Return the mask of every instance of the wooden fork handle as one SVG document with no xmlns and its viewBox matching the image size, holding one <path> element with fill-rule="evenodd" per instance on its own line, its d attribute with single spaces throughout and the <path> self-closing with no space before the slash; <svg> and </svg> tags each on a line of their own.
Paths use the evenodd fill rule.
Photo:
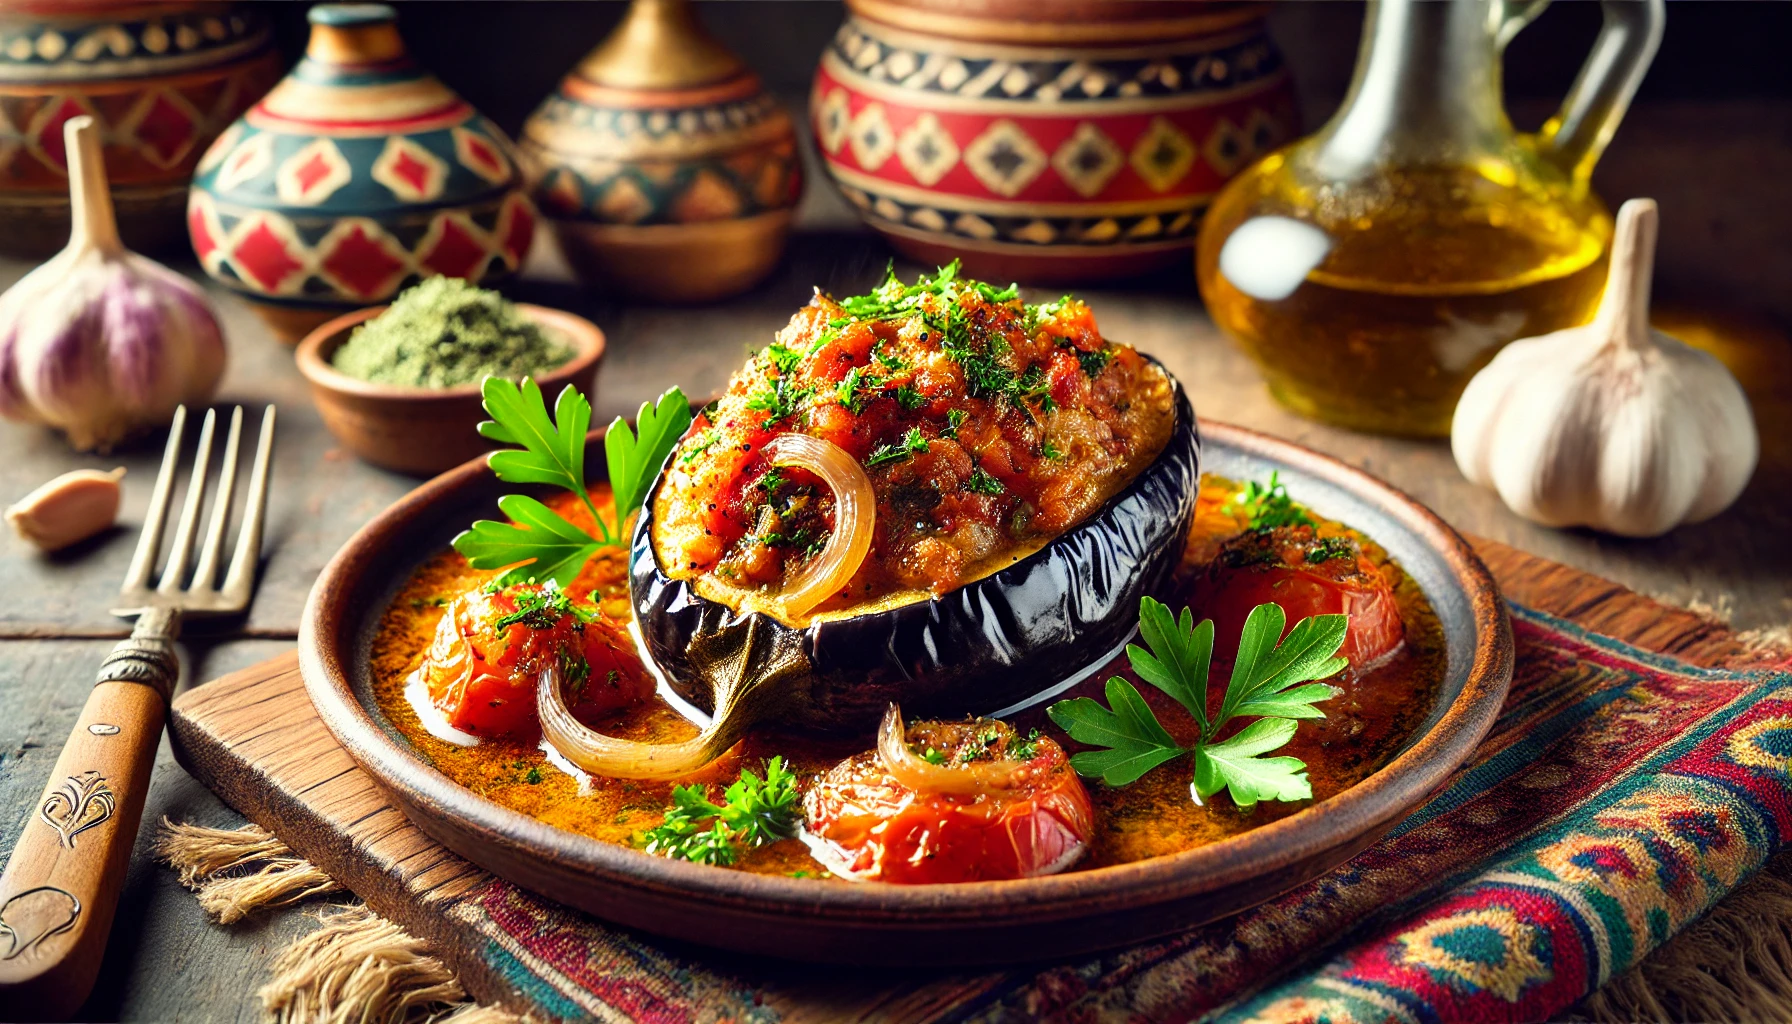
<svg viewBox="0 0 1792 1024">
<path fill-rule="evenodd" d="M 40 799 L 22 829 L 0 881 L 0 1018 L 11 1020 L 63 1019 L 73 1014 L 85 1000 L 95 981 L 132 851 L 178 665 L 169 634 L 153 635 L 168 618 L 146 614 L 131 638 L 119 644 L 105 664 Z"/>
</svg>

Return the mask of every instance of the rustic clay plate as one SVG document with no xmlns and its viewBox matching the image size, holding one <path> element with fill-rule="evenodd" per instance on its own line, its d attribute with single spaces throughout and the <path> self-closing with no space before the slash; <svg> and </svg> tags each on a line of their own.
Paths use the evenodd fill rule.
<svg viewBox="0 0 1792 1024">
<path fill-rule="evenodd" d="M 1429 511 L 1375 478 L 1307 449 L 1239 428 L 1203 421 L 1202 470 L 1237 479 L 1261 479 L 1278 470 L 1292 495 L 1324 516 L 1345 522 L 1372 536 L 1413 576 L 1439 615 L 1447 637 L 1447 673 L 1427 719 L 1398 758 L 1359 785 L 1297 813 L 1221 843 L 1146 861 L 1028 880 L 921 886 L 837 883 L 751 874 L 656 857 L 548 826 L 460 787 L 428 765 L 383 718 L 371 696 L 368 651 L 382 612 L 408 575 L 476 517 L 491 516 L 502 486 L 477 459 L 421 486 L 359 531 L 322 573 L 310 597 L 300 632 L 301 663 L 308 691 L 325 723 L 358 762 L 421 829 L 468 859 L 507 879 L 610 921 L 691 942 L 803 960 L 872 965 L 971 966 L 1087 953 L 1175 933 L 1255 905 L 1332 868 L 1373 842 L 1445 783 L 1493 723 L 1511 680 L 1513 645 L 1507 614 L 1490 575 L 1463 539 Z"/>
</svg>

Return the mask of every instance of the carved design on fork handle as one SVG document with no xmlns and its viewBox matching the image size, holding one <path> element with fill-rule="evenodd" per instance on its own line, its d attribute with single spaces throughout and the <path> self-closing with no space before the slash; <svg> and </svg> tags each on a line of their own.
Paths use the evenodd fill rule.
<svg viewBox="0 0 1792 1024">
<path fill-rule="evenodd" d="M 165 701 L 169 700 L 179 675 L 179 664 L 174 645 L 180 623 L 179 611 L 168 608 L 147 608 L 142 611 L 130 637 L 118 644 L 103 662 L 97 677 L 96 683 L 115 681 L 139 683 L 157 691 Z"/>
<path fill-rule="evenodd" d="M 116 796 L 98 771 L 87 771 L 78 776 L 70 776 L 61 788 L 48 795 L 40 808 L 40 817 L 58 833 L 62 847 L 72 849 L 76 846 L 75 838 L 78 834 L 103 823 L 112 816 L 116 808 Z"/>
</svg>

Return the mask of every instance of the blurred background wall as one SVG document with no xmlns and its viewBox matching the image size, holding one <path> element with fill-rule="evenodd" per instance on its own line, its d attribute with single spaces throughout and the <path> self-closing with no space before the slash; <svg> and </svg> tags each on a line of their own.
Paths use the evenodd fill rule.
<svg viewBox="0 0 1792 1024">
<path fill-rule="evenodd" d="M 1660 200 L 1664 225 L 1657 284 L 1663 299 L 1764 315 L 1783 326 L 1792 325 L 1792 64 L 1792 3 L 1733 0 L 1671 1 L 1663 44 L 1627 119 L 1595 175 L 1596 188 L 1614 209 L 1625 198 L 1647 195 Z M 512 134 L 563 74 L 617 22 L 625 6 L 620 0 L 571 2 L 398 0 L 402 29 L 415 56 Z M 793 105 L 802 108 L 821 49 L 845 16 L 839 0 L 708 0 L 697 5 L 704 23 Z M 1321 124 L 1340 102 L 1354 64 L 1364 7 L 1348 0 L 1279 0 L 1269 22 L 1297 81 L 1307 131 Z M 1518 36 L 1507 52 L 1505 84 L 1513 122 L 1527 131 L 1541 123 L 1568 88 L 1601 23 L 1600 6 L 1585 0 L 1559 0 Z M 269 4 L 280 44 L 293 61 L 304 47 L 306 4 Z M 813 166 L 804 219 L 851 223 L 851 215 L 834 198 L 820 169 Z"/>
</svg>

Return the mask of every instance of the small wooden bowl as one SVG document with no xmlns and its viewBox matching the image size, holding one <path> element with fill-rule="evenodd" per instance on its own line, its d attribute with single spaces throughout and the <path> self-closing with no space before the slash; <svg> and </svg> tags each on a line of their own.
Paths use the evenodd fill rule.
<svg viewBox="0 0 1792 1024">
<path fill-rule="evenodd" d="M 294 354 L 299 370 L 309 380 L 314 402 L 329 432 L 361 459 L 377 466 L 419 476 L 433 476 L 489 450 L 493 445 L 477 434 L 476 425 L 486 417 L 478 383 L 441 389 L 402 386 L 364 381 L 336 371 L 329 360 L 357 325 L 382 313 L 387 306 L 376 306 L 342 315 L 319 326 L 300 342 Z M 605 350 L 605 335 L 596 325 L 572 313 L 519 303 L 515 308 L 574 348 L 575 354 L 567 363 L 535 378 L 550 403 L 567 383 L 577 385 L 589 398 L 594 396 L 598 364 Z"/>
</svg>

